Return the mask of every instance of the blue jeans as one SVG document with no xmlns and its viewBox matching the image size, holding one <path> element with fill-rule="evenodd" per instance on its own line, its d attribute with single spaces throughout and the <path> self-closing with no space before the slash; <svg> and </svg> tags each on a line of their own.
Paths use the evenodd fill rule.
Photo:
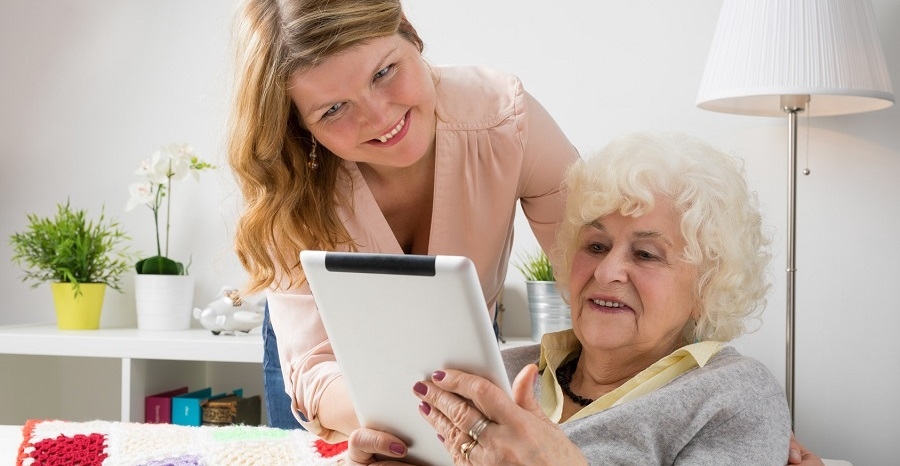
<svg viewBox="0 0 900 466">
<path fill-rule="evenodd" d="M 304 429 L 291 412 L 291 400 L 289 395 L 285 392 L 284 381 L 277 349 L 277 342 L 275 334 L 269 319 L 269 311 L 268 304 L 265 305 L 262 333 L 264 345 L 263 368 L 263 381 L 266 403 L 266 411 L 268 419 L 268 426 L 285 429 Z"/>
</svg>

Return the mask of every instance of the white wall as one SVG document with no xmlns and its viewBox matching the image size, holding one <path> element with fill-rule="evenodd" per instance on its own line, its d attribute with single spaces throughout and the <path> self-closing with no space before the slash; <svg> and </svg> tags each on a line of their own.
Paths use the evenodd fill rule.
<svg viewBox="0 0 900 466">
<path fill-rule="evenodd" d="M 173 184 L 170 255 L 184 262 L 192 260 L 191 271 L 197 282 L 197 305 L 211 301 L 221 286 L 245 279 L 230 246 L 231 231 L 227 226 L 236 202 L 223 148 L 227 85 L 230 73 L 228 52 L 231 4 L 215 1 L 112 1 L 104 0 L 37 2 L 10 0 L 0 2 L 0 184 L 1 237 L 5 246 L 10 235 L 25 228 L 27 212 L 53 216 L 56 203 L 70 199 L 73 206 L 97 215 L 104 203 L 108 214 L 118 219 L 133 239 L 131 246 L 145 256 L 156 254 L 151 210 L 142 207 L 126 214 L 124 208 L 130 183 L 142 180 L 133 171 L 162 144 L 189 142 L 203 157 L 223 168 L 203 174 L 199 183 L 189 179 Z M 0 324 L 54 320 L 47 285 L 32 290 L 18 281 L 20 270 L 10 263 L 11 249 L 0 247 L 0 288 L 7 301 L 0 313 Z M 106 326 L 134 325 L 133 277 L 127 276 L 125 295 L 109 291 L 100 324 Z"/>
<path fill-rule="evenodd" d="M 25 213 L 51 214 L 55 203 L 66 199 L 95 213 L 104 202 L 134 237 L 135 248 L 150 251 L 153 235 L 149 213 L 121 211 L 136 163 L 162 144 L 184 140 L 224 168 L 197 183 L 185 181 L 175 187 L 174 255 L 192 254 L 198 305 L 212 298 L 221 285 L 244 279 L 230 246 L 236 199 L 224 158 L 223 139 L 229 75 L 228 27 L 232 4 L 220 1 L 59 0 L 53 3 L 7 0 L 0 3 L 0 227 L 3 240 L 25 225 Z M 433 63 L 478 63 L 516 73 L 559 122 L 579 150 L 589 153 L 617 135 L 638 130 L 675 130 L 695 133 L 746 159 L 749 182 L 757 190 L 773 237 L 772 290 L 761 330 L 736 342 L 741 350 L 765 362 L 779 379 L 784 381 L 786 173 L 786 119 L 719 114 L 696 109 L 694 101 L 720 6 L 720 0 L 603 2 L 588 1 L 550 2 L 531 0 L 405 0 L 408 14 L 426 41 L 426 54 Z M 900 234 L 900 106 L 879 112 L 801 121 L 800 154 L 813 173 L 798 182 L 796 433 L 820 456 L 848 459 L 859 465 L 891 463 L 900 429 L 900 404 L 893 389 L 900 384 L 900 339 L 895 336 L 900 325 L 900 249 L 894 246 Z M 7 301 L 0 309 L 0 325 L 54 320 L 46 285 L 33 290 L 18 282 L 19 270 L 9 263 L 10 249 L 0 247 L 0 295 Z M 873 0 L 894 87 L 900 91 L 900 1 Z M 508 276 L 506 334 L 529 335 L 522 280 L 514 269 Z M 104 310 L 102 325 L 134 325 L 131 283 L 123 296 L 112 293 Z M 537 245 L 523 221 L 519 225 L 516 249 L 527 250 Z"/>
</svg>

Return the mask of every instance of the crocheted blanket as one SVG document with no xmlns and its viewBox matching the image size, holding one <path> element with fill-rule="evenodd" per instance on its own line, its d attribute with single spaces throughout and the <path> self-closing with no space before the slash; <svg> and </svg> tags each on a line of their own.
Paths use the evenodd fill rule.
<svg viewBox="0 0 900 466">
<path fill-rule="evenodd" d="M 337 465 L 346 463 L 347 443 L 329 444 L 303 430 L 285 430 L 260 426 L 201 426 L 197 427 L 166 424 L 146 424 L 104 421 L 72 422 L 49 420 L 33 420 L 26 423 L 16 466 L 54 466 L 58 465 L 105 466 L 117 465 L 138 466 L 298 465 Z"/>
</svg>

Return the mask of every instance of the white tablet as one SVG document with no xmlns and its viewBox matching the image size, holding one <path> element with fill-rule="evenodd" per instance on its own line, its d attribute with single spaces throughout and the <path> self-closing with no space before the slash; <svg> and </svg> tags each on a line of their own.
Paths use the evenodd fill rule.
<svg viewBox="0 0 900 466">
<path fill-rule="evenodd" d="M 301 252 L 300 259 L 339 365 L 343 373 L 361 425 L 392 433 L 405 441 L 409 448 L 405 462 L 435 465 L 452 464 L 451 457 L 432 428 L 419 412 L 419 401 L 412 392 L 415 382 L 428 379 L 435 370 L 453 368 L 484 376 L 511 395 L 510 387 L 474 264 L 466 257 L 329 252 L 308 250 Z"/>
</svg>

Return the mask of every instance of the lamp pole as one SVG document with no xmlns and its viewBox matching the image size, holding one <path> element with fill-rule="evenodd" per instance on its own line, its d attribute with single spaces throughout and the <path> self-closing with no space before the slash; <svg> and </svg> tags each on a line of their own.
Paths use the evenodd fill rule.
<svg viewBox="0 0 900 466">
<path fill-rule="evenodd" d="M 780 97 L 783 111 L 787 113 L 789 126 L 788 135 L 789 160 L 788 165 L 788 178 L 787 243 L 786 334 L 786 395 L 790 411 L 791 425 L 793 429 L 795 416 L 794 395 L 795 321 L 796 253 L 796 195 L 797 173 L 797 113 L 804 111 L 810 95 L 788 95 Z"/>
</svg>

